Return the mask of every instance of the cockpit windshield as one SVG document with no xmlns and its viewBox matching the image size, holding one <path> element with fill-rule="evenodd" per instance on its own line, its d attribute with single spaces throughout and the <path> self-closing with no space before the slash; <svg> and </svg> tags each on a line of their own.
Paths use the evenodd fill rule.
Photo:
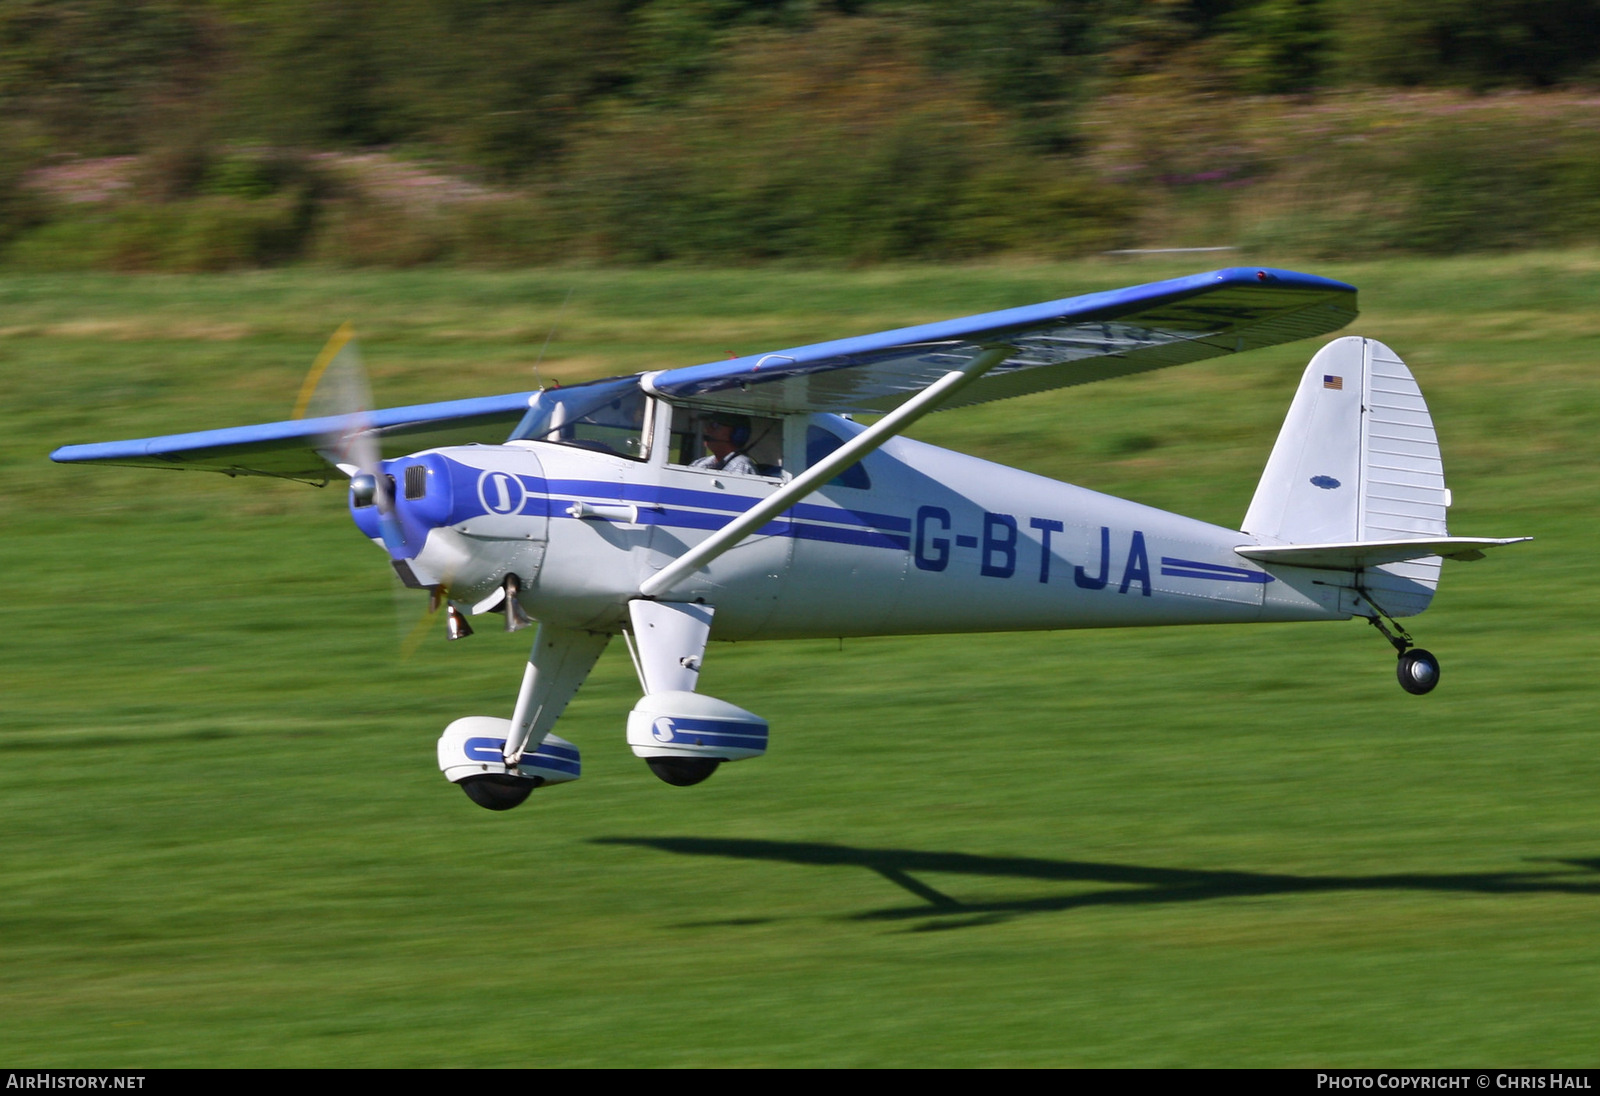
<svg viewBox="0 0 1600 1096">
<path fill-rule="evenodd" d="M 647 414 L 649 403 L 636 378 L 608 380 L 541 391 L 508 440 L 531 440 L 574 446 L 642 460 L 648 456 Z"/>
</svg>

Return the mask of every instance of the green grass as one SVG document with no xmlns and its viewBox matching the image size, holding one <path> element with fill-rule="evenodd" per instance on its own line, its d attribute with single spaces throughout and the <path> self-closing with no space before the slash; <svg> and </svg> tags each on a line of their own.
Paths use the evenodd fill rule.
<svg viewBox="0 0 1600 1096">
<path fill-rule="evenodd" d="M 1476 564 L 1448 564 L 1438 600 L 1412 631 L 1443 660 L 1443 684 L 1426 699 L 1400 691 L 1387 645 L 1361 623 L 745 644 L 713 648 L 702 686 L 773 721 L 772 752 L 689 790 L 657 783 L 624 746 L 622 725 L 638 689 L 621 648 L 609 652 L 559 728 L 584 749 L 585 778 L 502 816 L 478 810 L 436 773 L 433 739 L 457 715 L 509 713 L 527 638 L 493 633 L 398 654 L 419 602 L 397 608 L 383 559 L 351 529 L 337 492 L 195 474 L 50 466 L 54 445 L 285 418 L 308 362 L 339 321 L 354 319 L 383 404 L 527 388 L 541 342 L 573 289 L 540 372 L 562 380 L 694 362 L 1166 276 L 1195 268 L 1152 264 L 877 269 L 852 273 L 770 270 L 339 273 L 292 271 L 217 277 L 11 277 L 0 280 L 0 503 L 7 587 L 0 638 L 0 1059 L 15 1066 L 698 1065 L 1591 1065 L 1600 1004 L 1600 815 L 1593 565 L 1600 399 L 1594 374 L 1600 254 L 1305 267 L 1359 284 L 1365 313 L 1350 330 L 1386 340 L 1411 362 L 1438 421 L 1460 534 L 1539 537 Z M 1241 519 L 1310 344 L 928 418 L 919 436 L 1224 524 Z"/>
</svg>

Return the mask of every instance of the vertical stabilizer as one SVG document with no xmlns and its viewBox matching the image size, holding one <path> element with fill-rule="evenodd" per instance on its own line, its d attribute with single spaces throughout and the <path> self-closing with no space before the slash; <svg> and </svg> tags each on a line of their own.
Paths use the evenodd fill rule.
<svg viewBox="0 0 1600 1096">
<path fill-rule="evenodd" d="M 1357 336 L 1329 342 L 1309 363 L 1241 528 L 1271 544 L 1328 544 L 1446 536 L 1447 491 L 1437 441 L 1426 402 L 1405 363 L 1384 344 Z M 1437 584 L 1440 559 L 1430 557 L 1363 569 L 1357 579 L 1392 615 L 1409 615 L 1425 609 Z"/>
</svg>

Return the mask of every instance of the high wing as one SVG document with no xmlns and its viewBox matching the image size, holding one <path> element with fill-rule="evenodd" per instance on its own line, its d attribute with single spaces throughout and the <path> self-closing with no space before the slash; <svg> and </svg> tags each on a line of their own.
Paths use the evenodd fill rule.
<svg viewBox="0 0 1600 1096">
<path fill-rule="evenodd" d="M 344 415 L 278 422 L 132 440 L 63 446 L 50 455 L 54 461 L 66 463 L 91 462 L 104 464 L 217 471 L 232 475 L 259 475 L 311 481 L 327 480 L 332 463 L 320 452 L 348 429 L 349 420 Z M 516 393 L 384 409 L 361 414 L 361 426 L 379 437 L 384 457 L 393 457 L 436 446 L 479 442 L 499 444 L 527 411 L 533 392 Z"/>
<path fill-rule="evenodd" d="M 1002 361 L 943 405 L 951 408 L 1150 370 L 1328 333 L 1346 325 L 1357 313 L 1355 287 L 1329 279 L 1275 269 L 1231 268 L 1171 280 L 646 375 L 644 387 L 667 399 L 748 412 L 880 413 L 892 409 L 945 374 L 963 368 L 990 347 L 1012 348 Z"/>
<path fill-rule="evenodd" d="M 970 381 L 929 407 L 966 405 L 1140 372 L 1323 334 L 1341 328 L 1356 315 L 1356 289 L 1344 283 L 1285 270 L 1232 268 L 1187 277 L 697 366 L 644 374 L 643 387 L 669 400 L 764 413 L 812 412 L 884 412 L 897 408 L 950 373 L 969 373 Z M 56 461 L 206 470 L 324 482 L 330 472 L 329 446 L 351 429 L 349 417 L 293 420 L 133 440 L 64 446 L 50 455 Z M 442 445 L 502 441 L 528 408 L 531 391 L 364 412 L 361 427 L 379 436 L 385 458 Z"/>
</svg>

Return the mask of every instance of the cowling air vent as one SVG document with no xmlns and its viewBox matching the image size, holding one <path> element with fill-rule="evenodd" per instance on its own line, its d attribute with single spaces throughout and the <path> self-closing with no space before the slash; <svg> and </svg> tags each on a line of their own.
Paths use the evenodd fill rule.
<svg viewBox="0 0 1600 1096">
<path fill-rule="evenodd" d="M 407 467 L 404 474 L 406 499 L 417 499 L 425 496 L 427 484 L 427 469 L 425 465 L 417 464 Z"/>
</svg>

